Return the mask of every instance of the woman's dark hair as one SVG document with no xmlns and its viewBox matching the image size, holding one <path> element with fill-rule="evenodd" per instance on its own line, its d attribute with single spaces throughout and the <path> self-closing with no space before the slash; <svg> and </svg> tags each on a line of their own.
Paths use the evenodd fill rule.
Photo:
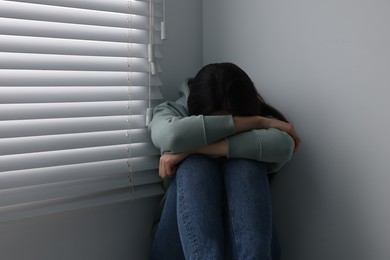
<svg viewBox="0 0 390 260">
<path fill-rule="evenodd" d="M 190 115 L 209 115 L 219 111 L 223 111 L 233 115 L 248 116 L 258 115 L 263 116 L 272 116 L 280 120 L 287 122 L 287 120 L 277 109 L 266 103 L 257 90 L 249 76 L 239 67 L 232 63 L 215 63 L 204 66 L 195 77 L 188 82 L 190 91 L 187 103 Z"/>
</svg>

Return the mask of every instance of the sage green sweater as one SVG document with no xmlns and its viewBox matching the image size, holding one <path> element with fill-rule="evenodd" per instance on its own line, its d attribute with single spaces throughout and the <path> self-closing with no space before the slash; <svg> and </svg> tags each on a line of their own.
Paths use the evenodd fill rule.
<svg viewBox="0 0 390 260">
<path fill-rule="evenodd" d="M 154 145 L 160 149 L 161 153 L 168 152 L 178 153 L 226 139 L 228 144 L 228 158 L 240 158 L 251 159 L 261 161 L 266 163 L 270 172 L 274 172 L 281 168 L 286 162 L 290 160 L 294 149 L 294 140 L 286 133 L 275 128 L 254 130 L 241 133 L 236 133 L 233 117 L 231 115 L 193 116 L 189 116 L 187 106 L 187 101 L 189 93 L 188 80 L 187 78 L 179 88 L 179 98 L 175 101 L 167 101 L 155 107 L 153 113 L 149 128 Z"/>
</svg>

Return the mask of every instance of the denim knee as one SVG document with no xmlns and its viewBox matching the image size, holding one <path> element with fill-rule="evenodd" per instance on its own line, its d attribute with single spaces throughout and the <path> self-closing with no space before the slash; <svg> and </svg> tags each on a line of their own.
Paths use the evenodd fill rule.
<svg viewBox="0 0 390 260">
<path fill-rule="evenodd" d="M 206 183 L 212 180 L 216 181 L 215 180 L 220 178 L 220 165 L 216 159 L 208 156 L 199 154 L 195 154 L 188 157 L 179 165 L 176 174 L 176 178 L 181 180 L 181 181 L 185 180 L 189 182 L 193 185 Z"/>
<path fill-rule="evenodd" d="M 194 165 L 200 166 L 205 165 L 206 165 L 212 162 L 213 158 L 206 155 L 200 154 L 194 154 L 189 156 L 180 163 L 179 167 L 188 167 Z"/>
<path fill-rule="evenodd" d="M 239 159 L 233 158 L 235 159 L 227 159 L 224 165 L 224 169 L 230 171 L 239 171 L 242 178 L 243 173 L 244 174 L 249 174 L 264 175 L 266 176 L 268 172 L 265 163 L 259 161 L 248 159 Z"/>
</svg>

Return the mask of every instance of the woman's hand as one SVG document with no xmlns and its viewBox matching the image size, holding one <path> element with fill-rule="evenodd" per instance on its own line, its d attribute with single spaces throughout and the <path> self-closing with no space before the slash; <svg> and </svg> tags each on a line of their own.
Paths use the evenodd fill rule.
<svg viewBox="0 0 390 260">
<path fill-rule="evenodd" d="M 159 176 L 164 179 L 173 176 L 176 172 L 176 165 L 183 161 L 189 154 L 187 153 L 165 153 L 160 157 L 159 170 Z"/>
</svg>

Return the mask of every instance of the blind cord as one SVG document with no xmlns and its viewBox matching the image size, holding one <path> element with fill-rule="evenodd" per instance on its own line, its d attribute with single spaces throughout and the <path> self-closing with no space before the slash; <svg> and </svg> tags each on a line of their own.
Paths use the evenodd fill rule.
<svg viewBox="0 0 390 260">
<path fill-rule="evenodd" d="M 166 16 L 165 11 L 166 11 L 165 8 L 166 7 L 165 4 L 165 0 L 163 0 L 163 15 L 161 23 L 161 40 L 165 40 L 166 38 L 166 31 L 165 24 L 166 26 L 165 19 Z"/>
<path fill-rule="evenodd" d="M 152 81 L 151 76 L 155 74 L 156 74 L 155 56 L 154 49 L 154 9 L 153 0 L 149 0 L 149 34 L 148 55 L 149 66 L 148 85 L 148 107 L 146 113 L 146 126 L 148 126 L 150 122 L 152 116 L 151 99 L 151 87 Z"/>
</svg>

